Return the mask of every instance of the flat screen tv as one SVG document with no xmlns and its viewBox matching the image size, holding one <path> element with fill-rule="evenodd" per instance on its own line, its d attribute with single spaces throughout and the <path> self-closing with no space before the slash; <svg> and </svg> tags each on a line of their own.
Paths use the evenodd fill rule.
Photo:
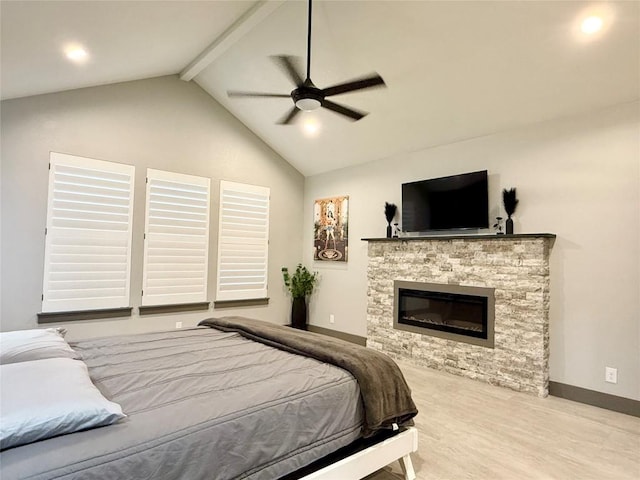
<svg viewBox="0 0 640 480">
<path fill-rule="evenodd" d="M 437 230 L 455 230 L 489 228 L 488 187 L 487 170 L 402 184 L 402 227 L 405 232 L 425 232 Z"/>
</svg>

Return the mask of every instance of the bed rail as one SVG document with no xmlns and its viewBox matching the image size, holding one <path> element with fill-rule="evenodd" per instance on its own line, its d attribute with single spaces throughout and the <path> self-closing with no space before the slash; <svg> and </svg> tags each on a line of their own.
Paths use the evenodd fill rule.
<svg viewBox="0 0 640 480">
<path fill-rule="evenodd" d="M 396 435 L 373 445 L 306 476 L 299 480 L 334 480 L 338 478 L 354 480 L 361 479 L 395 461 L 399 461 L 406 480 L 415 480 L 416 477 L 410 454 L 418 450 L 418 436 L 416 427 L 410 427 Z"/>
</svg>

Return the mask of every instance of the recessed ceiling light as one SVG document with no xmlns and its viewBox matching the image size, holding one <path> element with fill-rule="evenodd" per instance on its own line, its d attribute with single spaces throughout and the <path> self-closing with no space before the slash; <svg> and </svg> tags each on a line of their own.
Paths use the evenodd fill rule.
<svg viewBox="0 0 640 480">
<path fill-rule="evenodd" d="M 615 2 L 605 2 L 603 3 L 590 4 L 576 14 L 571 30 L 575 41 L 582 44 L 589 44 L 604 37 L 615 23 L 617 15 Z"/>
<path fill-rule="evenodd" d="M 601 30 L 603 25 L 603 19 L 597 16 L 590 16 L 583 20 L 581 27 L 582 32 L 586 34 L 593 34 Z"/>
<path fill-rule="evenodd" d="M 72 47 L 66 49 L 65 53 L 68 59 L 73 61 L 78 62 L 82 61 L 86 59 L 88 55 L 87 51 L 81 47 Z"/>
</svg>

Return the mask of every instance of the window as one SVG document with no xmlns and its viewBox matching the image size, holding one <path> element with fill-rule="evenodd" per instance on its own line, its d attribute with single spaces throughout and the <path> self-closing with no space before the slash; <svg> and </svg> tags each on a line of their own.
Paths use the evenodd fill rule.
<svg viewBox="0 0 640 480">
<path fill-rule="evenodd" d="M 142 306 L 180 304 L 206 301 L 207 292 L 209 235 L 210 191 L 210 179 L 206 178 L 148 169 L 147 176 L 146 209 Z"/>
<path fill-rule="evenodd" d="M 267 298 L 267 291 L 268 244 L 269 230 L 269 206 L 270 188 L 220 181 L 220 207 L 218 249 L 218 276 L 216 300 L 221 301 Z"/>
<path fill-rule="evenodd" d="M 51 152 L 50 164 L 43 289 L 43 312 L 56 312 L 103 309 L 125 307 L 129 305 L 133 197 L 133 187 L 135 168 L 132 166 Z"/>
</svg>

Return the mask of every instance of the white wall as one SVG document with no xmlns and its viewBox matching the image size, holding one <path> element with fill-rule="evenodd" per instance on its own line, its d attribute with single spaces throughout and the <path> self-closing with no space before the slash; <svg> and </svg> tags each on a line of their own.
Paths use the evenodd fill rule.
<svg viewBox="0 0 640 480">
<path fill-rule="evenodd" d="M 489 170 L 491 218 L 501 212 L 501 190 L 516 186 L 520 202 L 515 218 L 515 233 L 553 233 L 557 235 L 551 258 L 551 289 L 550 366 L 551 380 L 633 399 L 640 398 L 640 103 L 634 102 L 581 116 L 538 124 L 530 127 L 415 152 L 307 178 L 305 182 L 305 222 L 303 258 L 308 265 L 312 263 L 313 199 L 345 194 L 350 196 L 349 229 L 349 261 L 346 265 L 317 262 L 312 266 L 321 273 L 321 282 L 310 303 L 310 322 L 315 325 L 366 336 L 366 282 L 367 244 L 360 238 L 385 236 L 384 201 L 392 202 L 401 207 L 401 183 L 483 169 Z M 618 367 L 618 385 L 604 383 L 605 366 Z M 329 314 L 335 314 L 335 324 L 329 324 Z"/>
<path fill-rule="evenodd" d="M 195 84 L 182 82 L 175 75 L 2 102 L 1 145 L 2 161 L 1 198 L 1 277 L 2 297 L 0 329 L 10 330 L 36 327 L 41 304 L 49 152 L 53 151 L 128 164 L 136 166 L 131 292 L 131 306 L 139 306 L 141 299 L 145 180 L 146 168 L 152 168 L 212 178 L 212 200 L 209 284 L 209 299 L 214 300 L 216 271 L 219 183 L 222 179 L 271 187 L 271 215 L 269 273 L 269 306 L 138 317 L 136 308 L 132 318 L 67 323 L 68 339 L 174 328 L 175 320 L 182 320 L 184 327 L 195 325 L 201 319 L 214 315 L 241 314 L 281 323 L 289 321 L 290 302 L 282 285 L 280 269 L 284 265 L 295 265 L 301 256 L 303 176 L 266 145 Z"/>
</svg>

